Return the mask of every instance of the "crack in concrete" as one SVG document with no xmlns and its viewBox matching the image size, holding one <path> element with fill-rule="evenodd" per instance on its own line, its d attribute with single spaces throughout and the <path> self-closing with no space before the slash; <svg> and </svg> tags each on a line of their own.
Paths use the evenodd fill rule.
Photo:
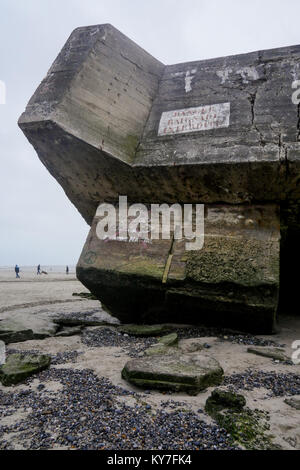
<svg viewBox="0 0 300 470">
<path fill-rule="evenodd" d="M 251 110 L 251 124 L 252 126 L 258 134 L 259 138 L 259 143 L 263 148 L 266 144 L 266 140 L 265 142 L 263 135 L 257 126 L 256 122 L 255 121 L 256 118 L 255 113 L 255 107 L 257 95 L 257 90 L 258 92 L 257 88 L 254 93 L 250 93 L 248 98 L 250 102 Z"/>
<path fill-rule="evenodd" d="M 280 166 L 282 163 L 285 167 L 285 178 L 288 179 L 289 173 L 289 164 L 287 154 L 287 148 L 283 141 L 281 132 L 278 136 L 278 140 L 279 154 Z"/>
</svg>

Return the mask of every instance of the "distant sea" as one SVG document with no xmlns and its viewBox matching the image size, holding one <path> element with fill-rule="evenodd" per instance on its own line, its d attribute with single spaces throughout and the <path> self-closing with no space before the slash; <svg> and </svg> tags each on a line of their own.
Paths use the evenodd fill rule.
<svg viewBox="0 0 300 470">
<path fill-rule="evenodd" d="M 45 271 L 49 273 L 65 273 L 66 269 L 66 265 L 42 265 L 41 263 L 41 270 Z M 25 266 L 19 265 L 21 272 L 31 272 L 36 273 L 37 267 L 38 266 Z M 10 270 L 14 271 L 14 266 L 0 266 L 0 271 L 4 271 Z M 70 273 L 74 273 L 75 271 L 76 266 L 74 265 L 69 265 L 68 264 Z"/>
</svg>

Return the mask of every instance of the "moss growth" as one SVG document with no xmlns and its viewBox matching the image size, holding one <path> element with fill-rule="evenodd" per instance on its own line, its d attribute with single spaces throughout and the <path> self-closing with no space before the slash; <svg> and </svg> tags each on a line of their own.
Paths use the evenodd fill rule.
<svg viewBox="0 0 300 470">
<path fill-rule="evenodd" d="M 131 262 L 126 262 L 125 264 L 118 267 L 117 271 L 121 273 L 128 274 L 135 274 L 140 276 L 143 278 L 148 276 L 161 280 L 163 275 L 164 269 L 164 264 L 158 264 L 149 258 L 141 257 L 139 259 L 135 257 Z"/>
<path fill-rule="evenodd" d="M 217 416 L 218 412 L 219 412 L 225 408 L 229 408 L 236 411 L 241 411 L 246 404 L 246 401 L 243 395 L 237 394 L 230 392 L 216 389 L 212 392 L 211 396 L 207 400 L 205 406 L 205 410 L 213 417 Z"/>
<path fill-rule="evenodd" d="M 275 447 L 272 443 L 272 436 L 264 434 L 271 428 L 268 423 L 269 415 L 267 412 L 259 410 L 251 410 L 247 408 L 240 412 L 227 411 L 218 413 L 216 418 L 215 418 L 219 425 L 225 429 L 229 433 L 230 433 L 234 441 L 240 444 L 249 450 L 261 450 L 274 449 Z"/>
<path fill-rule="evenodd" d="M 156 344 L 145 350 L 145 354 L 148 356 L 158 355 L 171 354 L 175 353 L 178 351 L 176 346 L 178 345 L 178 337 L 177 333 L 171 333 L 171 334 L 163 336 L 162 337 L 158 339 L 158 344 Z"/>
<path fill-rule="evenodd" d="M 122 378 L 128 381 L 141 388 L 150 389 L 167 390 L 175 392 L 184 392 L 190 395 L 197 395 L 199 391 L 198 388 L 191 384 L 190 383 L 170 381 L 161 379 L 157 380 L 150 378 L 135 378 L 133 382 L 132 378 L 125 368 L 122 371 Z"/>
<path fill-rule="evenodd" d="M 188 259 L 186 267 L 186 274 L 188 278 L 194 281 L 215 284 L 227 282 L 239 284 L 244 286 L 273 285 L 279 285 L 279 245 L 275 242 L 264 241 L 252 239 L 241 239 L 224 237 L 212 238 L 207 237 L 203 249 L 199 251 L 190 251 L 188 254 Z"/>
<path fill-rule="evenodd" d="M 170 346 L 174 346 L 178 344 L 178 337 L 177 333 L 171 333 L 171 334 L 163 336 L 164 337 L 159 338 L 158 342 L 164 344 L 162 345 Z"/>
<path fill-rule="evenodd" d="M 46 355 L 33 355 L 15 354 L 11 354 L 4 365 L 0 366 L 0 380 L 3 385 L 6 386 L 14 385 L 24 381 L 28 377 L 46 368 L 48 368 L 51 362 L 51 357 Z"/>
<path fill-rule="evenodd" d="M 137 149 L 139 142 L 139 140 L 137 136 L 128 134 L 130 135 L 127 135 L 124 141 L 124 149 L 128 157 L 128 161 L 130 164 L 134 160 Z"/>
<path fill-rule="evenodd" d="M 245 408 L 246 402 L 245 398 L 241 395 L 226 391 L 218 390 L 214 390 L 211 395 L 207 400 L 205 406 L 205 410 L 211 417 L 217 421 L 218 425 L 226 430 L 231 436 L 234 442 L 239 444 L 249 450 L 262 450 L 275 448 L 272 443 L 272 436 L 264 434 L 271 428 L 268 423 L 269 415 L 267 411 L 253 410 Z"/>
</svg>

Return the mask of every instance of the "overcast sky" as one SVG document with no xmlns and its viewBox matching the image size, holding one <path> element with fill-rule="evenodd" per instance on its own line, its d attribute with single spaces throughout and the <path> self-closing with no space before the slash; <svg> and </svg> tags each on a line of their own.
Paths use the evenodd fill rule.
<svg viewBox="0 0 300 470">
<path fill-rule="evenodd" d="M 47 0 L 0 0 L 0 79 L 6 83 L 7 91 L 6 105 L 0 105 L 0 266 L 19 264 L 24 265 L 41 265 L 76 264 L 88 232 L 88 227 L 76 209 L 69 201 L 61 188 L 42 165 L 35 152 L 17 126 L 17 121 L 28 101 L 43 78 L 73 29 L 79 26 L 95 24 L 110 23 L 165 64 L 190 61 L 296 44 L 300 44 L 300 0 L 180 0 Z"/>
</svg>

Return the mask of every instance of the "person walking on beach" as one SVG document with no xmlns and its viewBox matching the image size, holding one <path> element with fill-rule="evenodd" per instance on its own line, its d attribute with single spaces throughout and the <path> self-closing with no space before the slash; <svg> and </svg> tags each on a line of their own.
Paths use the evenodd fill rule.
<svg viewBox="0 0 300 470">
<path fill-rule="evenodd" d="M 68 276 L 69 272 L 69 268 L 70 267 L 66 266 L 66 273 Z"/>
<path fill-rule="evenodd" d="M 37 267 L 37 275 L 40 275 L 41 274 L 41 270 L 40 263 Z"/>
<path fill-rule="evenodd" d="M 19 266 L 17 264 L 15 267 L 16 278 L 20 278 L 19 274 L 20 270 Z"/>
</svg>

